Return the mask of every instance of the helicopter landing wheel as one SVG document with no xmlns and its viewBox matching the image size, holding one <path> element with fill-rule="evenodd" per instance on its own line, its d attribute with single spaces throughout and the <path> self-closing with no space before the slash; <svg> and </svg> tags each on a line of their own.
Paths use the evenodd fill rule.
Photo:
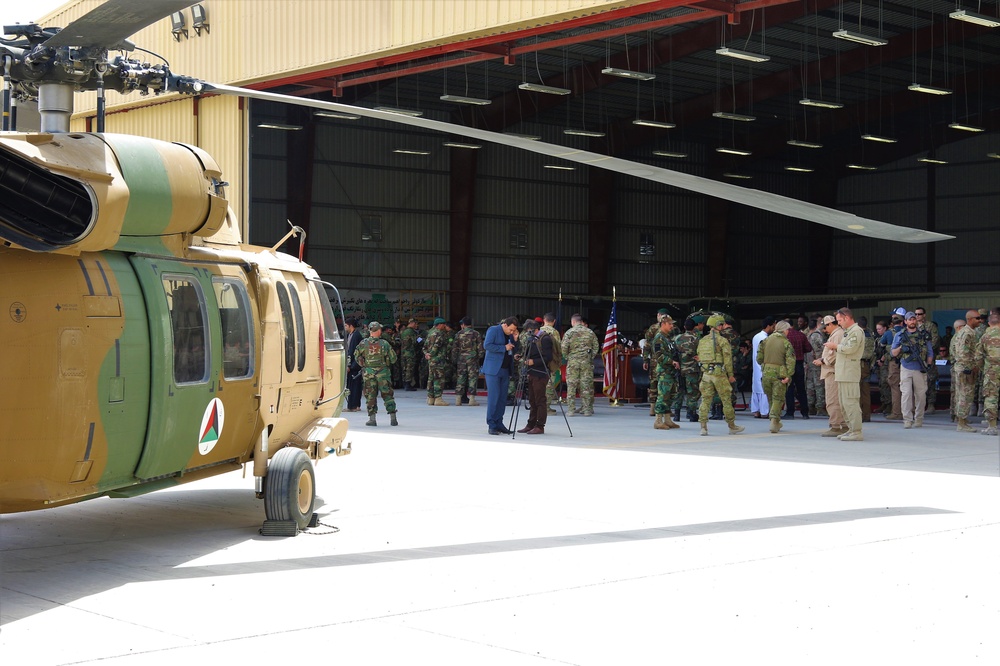
<svg viewBox="0 0 1000 666">
<path fill-rule="evenodd" d="M 270 461 L 264 487 L 265 514 L 268 520 L 279 521 L 294 521 L 299 529 L 305 529 L 311 522 L 315 498 L 315 481 L 313 465 L 304 451 L 293 447 L 287 447 L 278 451 Z"/>
</svg>

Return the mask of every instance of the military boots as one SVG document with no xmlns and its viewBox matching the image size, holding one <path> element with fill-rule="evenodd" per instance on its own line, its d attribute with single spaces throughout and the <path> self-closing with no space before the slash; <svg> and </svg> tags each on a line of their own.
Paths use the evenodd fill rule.
<svg viewBox="0 0 1000 666">
<path fill-rule="evenodd" d="M 473 396 L 469 396 L 469 399 L 468 406 L 479 406 L 480 404 L 476 399 L 476 395 L 471 395 Z"/>
<path fill-rule="evenodd" d="M 368 426 L 377 426 L 376 419 L 376 417 L 373 413 L 369 418 L 365 425 Z"/>
<path fill-rule="evenodd" d="M 969 425 L 966 418 L 957 418 L 957 426 L 956 430 L 959 432 L 976 432 L 976 429 Z"/>
<path fill-rule="evenodd" d="M 394 412 L 389 414 L 390 418 L 390 425 L 393 426 L 398 426 L 397 415 L 396 417 L 396 412 Z"/>
<path fill-rule="evenodd" d="M 654 429 L 665 430 L 671 429 L 671 426 L 667 425 L 666 419 L 668 415 L 664 414 L 658 414 L 655 421 L 654 425 Z"/>
<path fill-rule="evenodd" d="M 734 435 L 742 433 L 745 429 L 745 427 L 736 425 L 735 421 L 728 422 L 729 430 L 729 435 Z"/>
<path fill-rule="evenodd" d="M 778 433 L 782 426 L 780 419 L 776 418 L 770 418 L 770 433 Z"/>
</svg>

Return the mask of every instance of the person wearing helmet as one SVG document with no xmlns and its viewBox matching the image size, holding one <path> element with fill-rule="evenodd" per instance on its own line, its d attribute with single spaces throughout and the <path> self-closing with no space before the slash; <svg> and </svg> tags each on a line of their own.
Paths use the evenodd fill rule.
<svg viewBox="0 0 1000 666">
<path fill-rule="evenodd" d="M 711 403 L 717 393 L 720 397 L 725 419 L 729 426 L 729 435 L 738 434 L 744 431 L 744 427 L 735 425 L 735 411 L 730 399 L 732 384 L 735 380 L 732 362 L 732 353 L 730 344 L 720 331 L 726 322 L 722 315 L 712 315 L 706 324 L 710 331 L 698 344 L 698 358 L 703 374 L 700 386 L 701 398 L 699 409 L 700 434 L 705 437 L 708 433 L 707 425 Z"/>
</svg>

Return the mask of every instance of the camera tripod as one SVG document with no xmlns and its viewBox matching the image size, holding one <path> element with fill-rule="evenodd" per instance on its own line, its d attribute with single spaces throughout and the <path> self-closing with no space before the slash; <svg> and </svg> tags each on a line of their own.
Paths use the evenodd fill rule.
<svg viewBox="0 0 1000 666">
<path fill-rule="evenodd" d="M 522 360 L 518 377 L 518 383 L 515 392 L 515 403 L 511 415 L 511 420 L 507 427 L 511 432 L 511 439 L 516 438 L 516 425 L 519 412 L 523 401 L 525 385 L 527 380 L 527 352 Z M 573 434 L 562 401 L 558 400 L 557 394 L 557 401 L 571 438 Z M 533 344 L 538 345 L 537 336 L 532 336 L 527 342 L 526 348 Z M 543 363 L 547 381 L 551 381 L 551 374 L 549 370 L 548 365 Z M 539 347 L 539 352 L 538 357 L 541 358 L 541 351 Z"/>
</svg>

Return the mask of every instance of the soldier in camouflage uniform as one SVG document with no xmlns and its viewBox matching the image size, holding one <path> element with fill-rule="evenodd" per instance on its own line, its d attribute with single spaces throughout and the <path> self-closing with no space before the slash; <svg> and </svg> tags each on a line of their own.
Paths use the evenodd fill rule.
<svg viewBox="0 0 1000 666">
<path fill-rule="evenodd" d="M 429 333 L 424 343 L 424 356 L 428 363 L 427 404 L 437 406 L 449 406 L 442 398 L 446 370 L 449 360 L 447 353 L 448 343 L 447 333 L 445 329 L 445 320 L 439 317 L 434 320 L 432 329 Z"/>
<path fill-rule="evenodd" d="M 975 391 L 980 365 L 976 358 L 978 343 L 976 331 L 980 324 L 978 312 L 970 309 L 966 314 L 966 325 L 954 334 L 951 344 L 952 382 L 952 392 L 954 399 L 954 410 L 958 432 L 976 432 L 976 429 L 968 424 L 968 419 L 975 395 Z"/>
<path fill-rule="evenodd" d="M 756 361 L 762 368 L 762 384 L 769 401 L 770 433 L 778 433 L 782 426 L 781 417 L 786 397 L 787 386 L 795 372 L 795 353 L 786 335 L 791 326 L 786 320 L 776 322 L 775 329 L 758 347 Z"/>
<path fill-rule="evenodd" d="M 724 325 L 721 330 L 722 334 L 730 344 L 730 349 L 735 350 L 739 348 L 741 338 L 734 326 L 735 320 L 729 315 L 718 314 L 724 318 Z M 713 403 L 716 413 L 715 420 L 721 420 L 723 417 L 723 411 L 721 403 L 721 397 L 717 394 Z M 735 410 L 736 393 L 735 388 L 735 379 L 731 382 L 730 401 L 733 408 Z"/>
<path fill-rule="evenodd" d="M 997 428 L 998 410 L 998 391 L 1000 391 L 1000 311 L 993 309 L 989 315 L 989 328 L 983 335 L 977 346 L 977 352 L 976 356 L 977 364 L 982 364 L 984 413 L 987 423 L 987 428 L 980 430 L 981 434 L 997 436 L 998 432 Z"/>
<path fill-rule="evenodd" d="M 922 330 L 926 332 L 931 343 L 932 349 L 937 350 L 940 343 L 940 338 L 938 326 L 934 321 L 926 318 L 926 309 L 922 306 L 915 309 L 914 312 L 917 316 L 918 326 L 918 330 Z M 935 409 L 937 390 L 938 373 L 936 363 L 933 362 L 928 365 L 926 375 L 927 385 L 925 414 L 933 414 Z"/>
<path fill-rule="evenodd" d="M 812 351 L 809 353 L 810 359 L 805 368 L 806 372 L 806 378 L 807 400 L 810 405 L 810 415 L 829 417 L 826 409 L 825 384 L 820 376 L 821 368 L 812 362 L 816 359 L 821 359 L 825 340 L 820 324 L 821 318 L 817 317 L 810 320 L 810 329 L 807 335 Z"/>
<path fill-rule="evenodd" d="M 456 406 L 461 406 L 463 397 L 469 395 L 468 406 L 479 406 L 476 399 L 478 379 L 484 353 L 481 334 L 472 327 L 472 321 L 470 317 L 464 317 L 460 322 L 461 329 L 455 338 L 453 349 L 453 359 L 456 365 Z"/>
<path fill-rule="evenodd" d="M 553 359 L 560 360 L 563 355 L 561 349 L 561 335 L 555 327 L 556 319 L 555 314 L 550 312 L 543 315 L 543 324 L 539 330 L 550 335 L 553 346 Z M 558 387 L 562 380 L 559 371 L 551 371 L 546 389 L 547 413 L 554 414 L 557 412 L 552 407 L 553 403 L 558 402 L 559 398 Z"/>
<path fill-rule="evenodd" d="M 699 386 L 701 379 L 701 371 L 697 358 L 697 348 L 704 325 L 689 317 L 684 323 L 685 332 L 680 334 L 675 340 L 675 345 L 678 352 L 681 378 L 679 383 L 673 418 L 679 420 L 681 404 L 685 404 L 689 421 L 694 422 L 698 421 L 697 411 L 700 395 Z"/>
<path fill-rule="evenodd" d="M 654 337 L 659 333 L 660 327 L 660 323 L 663 317 L 668 315 L 668 310 L 664 308 L 659 310 L 657 314 L 657 323 L 651 324 L 644 334 L 644 345 L 641 353 L 643 360 L 643 369 L 647 371 L 649 375 L 649 385 L 647 397 L 650 404 L 650 416 L 655 416 L 655 405 L 657 398 L 657 385 L 656 366 L 655 362 L 651 362 L 652 342 Z"/>
<path fill-rule="evenodd" d="M 676 373 L 680 365 L 677 359 L 677 353 L 671 334 L 675 325 L 671 316 L 665 315 L 660 321 L 660 329 L 651 343 L 653 347 L 650 359 L 656 362 L 656 373 L 658 378 L 657 399 L 655 406 L 656 420 L 654 424 L 654 429 L 671 429 L 681 427 L 671 419 L 670 408 L 677 388 Z"/>
<path fill-rule="evenodd" d="M 400 387 L 401 376 L 400 371 L 401 349 L 398 329 L 394 326 L 383 327 L 382 338 L 388 342 L 396 355 L 396 360 L 390 368 L 393 389 Z"/>
<path fill-rule="evenodd" d="M 376 426 L 377 402 L 378 395 L 381 394 L 386 410 L 390 417 L 392 426 L 398 426 L 396 414 L 397 410 L 391 380 L 391 366 L 396 360 L 396 355 L 387 341 L 381 339 L 382 327 L 378 322 L 372 322 L 367 326 L 371 335 L 358 344 L 355 352 L 356 360 L 363 370 L 364 393 L 369 419 L 366 423 L 367 426 Z"/>
<path fill-rule="evenodd" d="M 977 338 L 977 345 L 989 328 L 989 311 L 983 307 L 978 310 L 980 325 L 976 330 Z M 978 415 L 983 415 L 984 411 L 983 385 L 984 377 L 984 372 L 979 372 L 976 390 L 976 402 L 978 405 Z M 983 421 L 984 426 L 987 421 Z"/>
<path fill-rule="evenodd" d="M 450 321 L 445 321 L 445 335 L 446 339 L 445 358 L 449 360 L 444 367 L 445 371 L 444 378 L 442 382 L 442 388 L 447 388 L 453 386 L 455 381 L 454 345 L 457 333 Z"/>
<path fill-rule="evenodd" d="M 720 395 L 725 416 L 731 434 L 737 434 L 743 431 L 744 427 L 735 425 L 735 413 L 731 400 L 732 383 L 735 379 L 733 372 L 731 348 L 727 339 L 722 335 L 721 328 L 725 323 L 723 315 L 713 315 L 708 319 L 707 326 L 711 331 L 698 342 L 697 354 L 703 375 L 700 386 L 701 398 L 699 410 L 700 434 L 705 437 L 708 433 L 707 424 L 711 403 L 716 394 Z"/>
<path fill-rule="evenodd" d="M 402 360 L 403 380 L 406 391 L 413 391 L 417 390 L 417 377 L 418 357 L 417 352 L 418 324 L 416 320 L 411 318 L 406 326 L 400 333 L 400 343 Z"/>
<path fill-rule="evenodd" d="M 572 327 L 566 332 L 561 341 L 561 349 L 565 360 L 566 372 L 568 412 L 569 416 L 580 414 L 584 416 L 593 416 L 594 396 L 594 371 L 593 360 L 599 351 L 600 346 L 596 336 L 592 330 L 583 324 L 582 315 L 574 314 L 571 318 Z M 582 402 L 581 411 L 576 410 L 576 396 L 578 391 Z"/>
</svg>

